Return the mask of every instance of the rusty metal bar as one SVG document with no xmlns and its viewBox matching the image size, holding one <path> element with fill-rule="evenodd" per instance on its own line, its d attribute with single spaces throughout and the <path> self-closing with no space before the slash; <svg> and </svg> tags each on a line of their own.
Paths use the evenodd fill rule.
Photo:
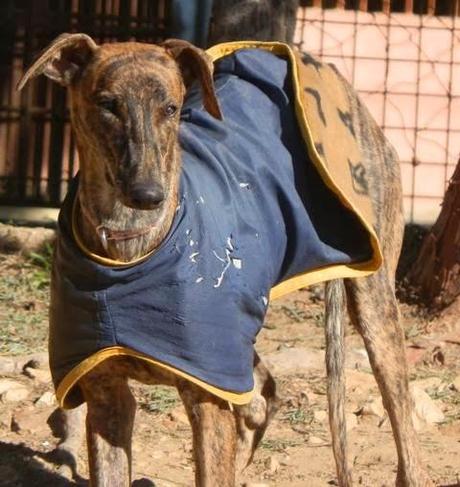
<svg viewBox="0 0 460 487">
<path fill-rule="evenodd" d="M 406 13 L 412 13 L 414 9 L 414 7 L 413 0 L 405 0 L 405 9 L 404 9 Z M 435 3 L 436 0 L 434 0 Z"/>
<path fill-rule="evenodd" d="M 383 0 L 382 6 L 382 10 L 385 14 L 389 15 L 391 12 L 391 5 L 390 0 Z"/>
</svg>

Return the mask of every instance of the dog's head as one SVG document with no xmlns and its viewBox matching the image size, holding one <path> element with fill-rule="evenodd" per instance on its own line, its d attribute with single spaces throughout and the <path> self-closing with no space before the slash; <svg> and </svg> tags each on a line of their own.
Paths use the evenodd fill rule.
<svg viewBox="0 0 460 487">
<path fill-rule="evenodd" d="M 71 94 L 71 116 L 79 151 L 82 156 L 83 165 L 101 165 L 97 174 L 102 174 L 113 187 L 123 204 L 138 209 L 152 209 L 160 207 L 174 186 L 173 179 L 177 177 L 179 170 L 177 147 L 178 124 L 185 91 L 185 80 L 192 76 L 198 78 L 202 86 L 204 107 L 215 117 L 221 119 L 219 107 L 214 91 L 212 77 L 212 63 L 205 52 L 184 41 L 170 39 L 159 46 L 132 42 L 98 45 L 86 34 L 64 34 L 59 37 L 44 51 L 27 71 L 17 86 L 20 90 L 29 79 L 41 74 L 68 88 Z"/>
</svg>

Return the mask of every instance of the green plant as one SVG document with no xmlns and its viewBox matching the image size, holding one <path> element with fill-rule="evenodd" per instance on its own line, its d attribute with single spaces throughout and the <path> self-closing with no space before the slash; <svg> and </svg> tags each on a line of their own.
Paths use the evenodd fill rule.
<svg viewBox="0 0 460 487">
<path fill-rule="evenodd" d="M 166 413 L 173 409 L 179 402 L 178 396 L 176 390 L 170 387 L 160 386 L 156 386 L 154 389 L 147 392 L 140 398 L 139 403 L 141 408 L 147 411 L 155 413 Z"/>
</svg>

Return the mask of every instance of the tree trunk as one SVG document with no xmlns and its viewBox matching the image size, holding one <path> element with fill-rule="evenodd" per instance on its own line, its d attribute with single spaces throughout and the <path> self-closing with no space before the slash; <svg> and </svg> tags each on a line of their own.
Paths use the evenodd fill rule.
<svg viewBox="0 0 460 487">
<path fill-rule="evenodd" d="M 430 231 L 424 239 L 420 252 L 412 269 L 408 275 L 408 279 L 418 292 L 420 299 L 431 311 L 436 312 L 452 303 L 460 293 L 460 160 L 453 175 L 444 198 L 440 215 Z"/>
</svg>

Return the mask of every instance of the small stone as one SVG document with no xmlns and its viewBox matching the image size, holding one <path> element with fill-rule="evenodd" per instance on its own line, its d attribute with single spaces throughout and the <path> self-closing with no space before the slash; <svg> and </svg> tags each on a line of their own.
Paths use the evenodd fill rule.
<svg viewBox="0 0 460 487">
<path fill-rule="evenodd" d="M 1 417 L 0 422 L 0 426 L 8 428 L 11 424 L 11 420 L 12 416 L 11 412 L 6 412 L 6 414 L 3 414 Z M 0 479 L 2 478 L 0 475 Z"/>
<path fill-rule="evenodd" d="M 429 425 L 440 423 L 444 421 L 445 417 L 442 411 L 423 389 L 420 388 L 413 384 L 410 385 L 410 391 L 415 405 L 414 415 L 420 420 Z"/>
<path fill-rule="evenodd" d="M 325 442 L 324 440 L 318 437 L 314 436 L 310 436 L 309 439 L 309 443 L 314 445 L 318 445 L 326 443 Z"/>
<path fill-rule="evenodd" d="M 0 395 L 2 402 L 18 402 L 24 400 L 28 397 L 29 393 L 28 389 L 24 387 L 20 387 L 20 388 L 11 389 Z"/>
<path fill-rule="evenodd" d="M 31 228 L 4 224 L 0 222 L 0 252 L 9 253 L 20 253 L 27 254 L 39 251 L 44 248 L 45 245 L 53 242 L 55 235 L 55 231 L 51 229 L 38 227 Z"/>
<path fill-rule="evenodd" d="M 38 406 L 51 406 L 56 405 L 56 401 L 55 394 L 49 391 L 48 391 L 44 393 L 43 393 L 35 403 Z"/>
<path fill-rule="evenodd" d="M 47 383 L 51 383 L 51 375 L 49 370 L 37 368 L 27 367 L 24 370 L 24 374 L 29 377 L 37 381 L 38 382 L 46 384 Z"/>
<path fill-rule="evenodd" d="M 47 352 L 36 352 L 38 353 L 31 354 L 21 357 L 18 361 L 21 365 L 22 369 L 28 368 L 41 369 L 47 369 L 49 361 L 49 357 Z"/>
<path fill-rule="evenodd" d="M 441 385 L 442 384 L 442 380 L 438 377 L 430 377 L 423 379 L 414 381 L 412 384 L 426 391 L 431 389 L 434 390 L 438 389 Z"/>
<path fill-rule="evenodd" d="M 327 411 L 323 410 L 317 410 L 313 412 L 314 416 L 314 419 L 319 422 L 323 422 L 327 421 L 328 417 L 328 415 Z"/>
<path fill-rule="evenodd" d="M 13 357 L 1 356 L 0 357 L 0 374 L 4 375 L 9 374 L 13 374 L 17 372 L 17 367 L 16 362 Z"/>
<path fill-rule="evenodd" d="M 178 406 L 171 410 L 168 415 L 171 421 L 176 422 L 187 424 L 189 423 L 187 415 L 183 407 L 184 406 Z"/>
<path fill-rule="evenodd" d="M 49 429 L 47 421 L 51 411 L 47 408 L 36 408 L 32 406 L 30 407 L 14 413 L 11 422 L 11 430 L 14 432 L 24 434 L 24 433 L 35 434 L 49 434 Z"/>
<path fill-rule="evenodd" d="M 459 375 L 453 380 L 452 385 L 456 391 L 460 392 L 460 375 Z"/>
<path fill-rule="evenodd" d="M 272 474 L 276 473 L 279 469 L 280 467 L 280 463 L 276 457 L 274 456 L 270 456 L 270 457 L 266 459 L 265 464 L 266 467 L 269 471 Z"/>
<path fill-rule="evenodd" d="M 371 400 L 364 405 L 360 410 L 360 414 L 364 415 L 375 416 L 382 419 L 385 416 L 386 412 L 383 406 L 382 401 L 380 397 Z"/>
<path fill-rule="evenodd" d="M 291 463 L 291 457 L 289 455 L 285 455 L 280 461 L 280 465 L 285 466 L 290 465 Z"/>
<path fill-rule="evenodd" d="M 4 379 L 0 379 L 0 394 L 12 389 L 23 387 L 23 384 L 15 380 L 6 378 L 2 378 Z"/>
<path fill-rule="evenodd" d="M 307 373 L 312 371 L 310 370 L 324 370 L 324 352 L 319 350 L 292 347 L 292 348 L 285 349 L 265 355 L 265 361 L 268 367 L 274 375 L 284 375 L 296 373 Z"/>
<path fill-rule="evenodd" d="M 0 379 L 0 397 L 3 402 L 15 402 L 20 401 L 24 399 L 28 396 L 29 392 L 27 388 L 20 382 L 10 379 Z"/>
<path fill-rule="evenodd" d="M 356 415 L 353 413 L 346 413 L 346 425 L 347 431 L 350 431 L 356 427 L 357 427 L 358 423 Z"/>
</svg>

